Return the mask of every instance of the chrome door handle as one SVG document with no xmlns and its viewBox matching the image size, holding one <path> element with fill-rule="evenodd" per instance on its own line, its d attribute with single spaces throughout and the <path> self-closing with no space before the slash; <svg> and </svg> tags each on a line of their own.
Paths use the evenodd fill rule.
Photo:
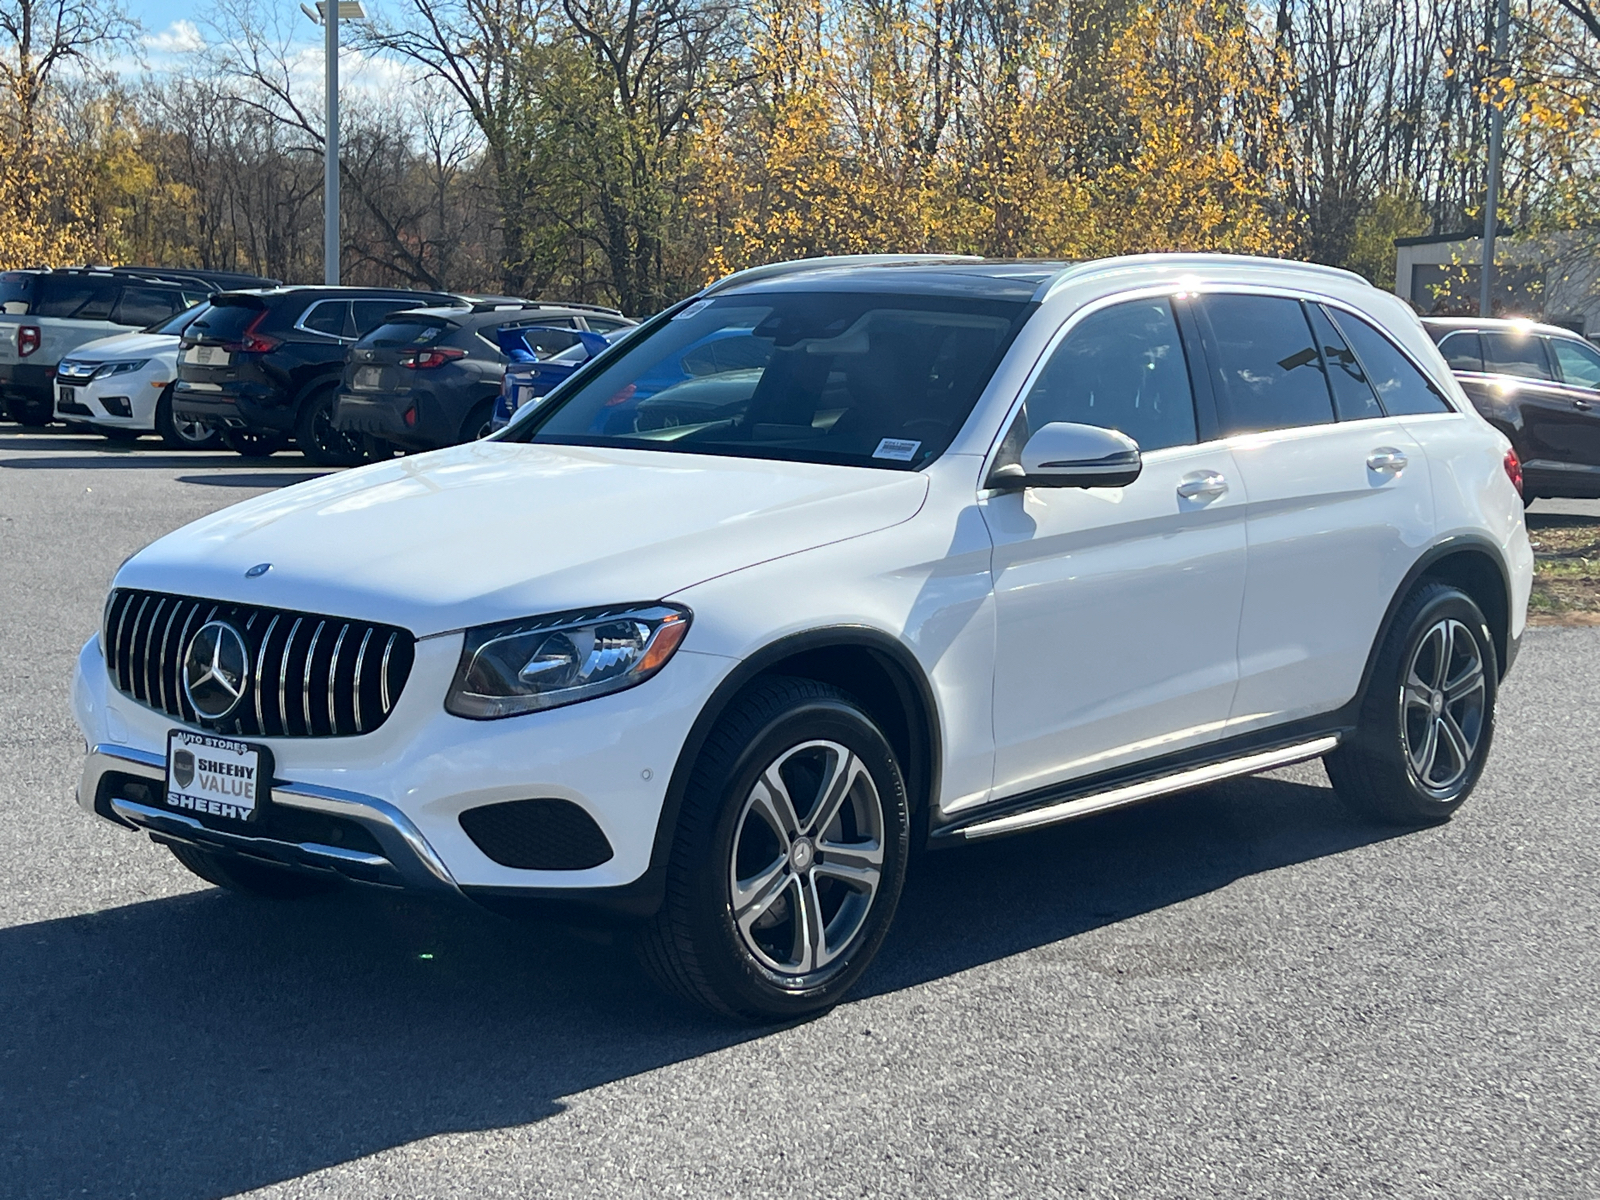
<svg viewBox="0 0 1600 1200">
<path fill-rule="evenodd" d="M 1366 460 L 1368 468 L 1375 472 L 1397 474 L 1404 469 L 1408 462 L 1407 456 L 1399 450 L 1388 447 L 1382 447 L 1372 452 Z"/>
<path fill-rule="evenodd" d="M 1197 499 L 1208 500 L 1223 495 L 1228 489 L 1226 478 L 1218 472 L 1203 471 L 1186 475 L 1177 486 L 1177 494 L 1184 499 Z"/>
<path fill-rule="evenodd" d="M 1592 402 L 1587 400 L 1574 398 L 1572 402 L 1577 409 L 1587 411 L 1593 407 Z"/>
</svg>

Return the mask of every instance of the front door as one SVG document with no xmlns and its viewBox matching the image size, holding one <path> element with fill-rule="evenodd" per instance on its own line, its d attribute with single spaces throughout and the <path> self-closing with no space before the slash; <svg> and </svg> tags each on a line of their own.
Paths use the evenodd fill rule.
<svg viewBox="0 0 1600 1200">
<path fill-rule="evenodd" d="M 1009 433 L 1000 461 L 1015 461 L 1029 432 L 1057 420 L 1121 429 L 1142 446 L 1144 471 L 1133 484 L 1121 489 L 1033 488 L 988 496 L 980 505 L 994 542 L 993 573 L 997 611 L 994 729 L 996 744 L 995 799 L 1033 790 L 1220 738 L 1237 683 L 1236 642 L 1245 575 L 1245 495 L 1229 450 L 1215 442 L 1200 442 L 1196 400 L 1172 302 L 1164 297 L 1124 301 L 1091 312 L 1075 323 L 1047 356 Z M 1200 414 L 1199 426 L 1210 426 L 1209 406 Z"/>
<path fill-rule="evenodd" d="M 1593 485 L 1600 488 L 1600 352 L 1577 338 L 1550 337 L 1548 347 L 1561 383 L 1566 409 L 1561 413 L 1560 428 L 1552 434 L 1552 440 L 1560 444 L 1567 456 L 1565 461 L 1588 470 L 1584 473 L 1593 476 Z"/>
</svg>

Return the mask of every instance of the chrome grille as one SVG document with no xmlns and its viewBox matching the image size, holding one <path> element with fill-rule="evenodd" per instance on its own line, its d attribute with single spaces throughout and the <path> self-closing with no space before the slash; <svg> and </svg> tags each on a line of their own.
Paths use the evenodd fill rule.
<svg viewBox="0 0 1600 1200">
<path fill-rule="evenodd" d="M 115 589 L 107 604 L 103 636 L 108 672 L 117 689 L 134 700 L 184 722 L 235 735 L 282 737 L 351 736 L 370 732 L 383 724 L 401 695 L 414 660 L 414 637 L 404 629 L 370 622 L 130 589 Z M 192 634 L 211 619 L 228 620 L 243 636 L 250 655 L 250 682 L 238 707 L 223 721 L 199 719 L 182 688 L 182 660 Z"/>
</svg>

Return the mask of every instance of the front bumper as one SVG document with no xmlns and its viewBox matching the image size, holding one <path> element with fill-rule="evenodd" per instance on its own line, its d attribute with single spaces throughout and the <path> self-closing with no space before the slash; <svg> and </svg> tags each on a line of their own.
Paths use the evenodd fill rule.
<svg viewBox="0 0 1600 1200">
<path fill-rule="evenodd" d="M 379 851 L 310 840 L 297 840 L 273 830 L 258 834 L 209 826 L 196 819 L 160 806 L 159 799 L 165 788 L 165 760 L 162 755 L 123 746 L 99 744 L 89 750 L 78 787 L 78 803 L 90 813 L 149 834 L 158 841 L 181 843 L 209 850 L 222 850 L 296 869 L 337 874 L 356 882 L 455 893 L 459 890 L 449 870 L 413 823 L 391 804 L 374 797 L 324 787 L 273 780 L 270 807 L 330 816 L 364 829 Z M 341 824 L 330 822 L 325 827 L 341 840 Z"/>
<path fill-rule="evenodd" d="M 734 660 L 681 649 L 667 669 L 637 688 L 562 708 L 496 721 L 472 721 L 446 714 L 442 702 L 460 655 L 462 634 L 420 638 L 412 671 L 389 717 L 376 731 L 347 737 L 249 739 L 271 748 L 275 767 L 271 806 L 290 814 L 315 813 L 360 825 L 365 834 L 339 842 L 306 834 L 306 820 L 285 822 L 301 833 L 280 837 L 268 821 L 265 842 L 232 828 L 225 831 L 163 807 L 166 734 L 183 723 L 112 688 L 96 637 L 79 654 L 72 690 L 73 712 L 91 750 L 78 797 L 84 808 L 107 820 L 172 840 L 231 850 L 302 868 L 333 871 L 364 882 L 460 891 L 470 896 L 568 898 L 599 903 L 635 896 L 657 856 L 657 829 L 677 760 L 697 715 Z M 484 805 L 538 798 L 566 799 L 592 817 L 612 847 L 612 857 L 598 866 L 564 870 L 521 869 L 490 859 L 460 824 L 461 813 Z"/>
<path fill-rule="evenodd" d="M 161 393 L 171 380 L 170 373 L 149 370 L 80 383 L 57 379 L 53 387 L 53 411 L 57 420 L 86 422 L 97 427 L 128 429 L 144 432 L 153 431 L 155 409 Z M 63 399 L 63 388 L 71 388 L 71 400 Z M 116 411 L 125 405 L 127 414 Z"/>
</svg>

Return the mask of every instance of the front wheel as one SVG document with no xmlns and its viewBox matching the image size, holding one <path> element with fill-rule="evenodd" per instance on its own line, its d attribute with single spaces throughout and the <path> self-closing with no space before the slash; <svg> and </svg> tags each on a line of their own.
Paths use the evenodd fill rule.
<svg viewBox="0 0 1600 1200">
<path fill-rule="evenodd" d="M 884 938 L 899 899 L 908 856 L 909 822 L 904 784 L 894 754 L 872 718 L 847 693 L 812 680 L 779 678 L 762 681 L 735 701 L 707 741 L 688 783 L 668 867 L 666 902 L 639 938 L 643 964 L 668 989 L 722 1014 L 757 1020 L 786 1020 L 818 1014 L 837 1003 L 865 970 Z"/>
<path fill-rule="evenodd" d="M 1475 602 L 1457 587 L 1429 582 L 1405 601 L 1381 650 L 1354 734 L 1324 761 L 1339 797 L 1367 815 L 1391 824 L 1413 825 L 1446 820 L 1467 799 L 1482 773 L 1492 741 L 1499 674 L 1495 646 L 1483 614 Z"/>
</svg>

